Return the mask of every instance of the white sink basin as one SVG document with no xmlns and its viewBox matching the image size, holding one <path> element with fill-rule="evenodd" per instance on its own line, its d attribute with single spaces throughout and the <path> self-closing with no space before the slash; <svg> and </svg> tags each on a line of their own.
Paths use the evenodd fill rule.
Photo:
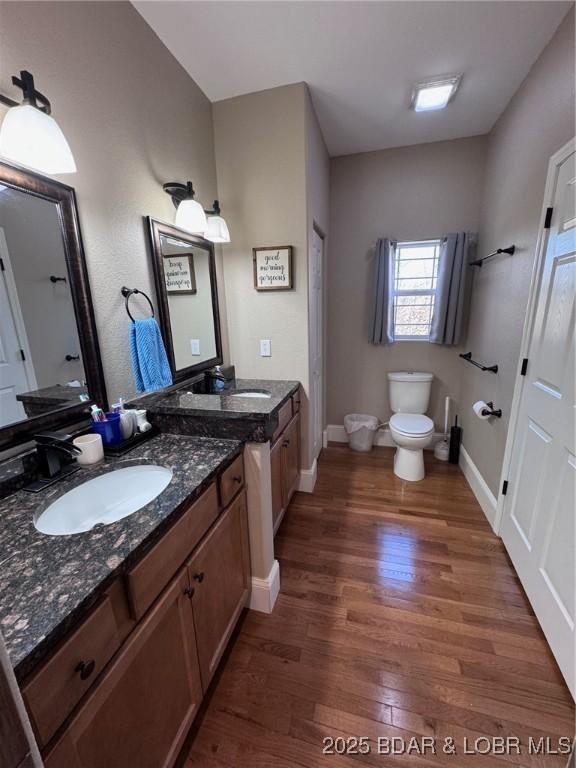
<svg viewBox="0 0 576 768">
<path fill-rule="evenodd" d="M 230 395 L 232 397 L 244 398 L 265 399 L 271 399 L 271 393 L 262 391 L 238 391 Z"/>
<path fill-rule="evenodd" d="M 96 525 L 109 525 L 134 513 L 156 498 L 169 485 L 173 474 L 170 469 L 154 465 L 138 465 L 119 469 L 98 476 L 74 488 L 57 499 L 42 512 L 34 524 L 37 530 L 48 535 L 67 535 L 89 531 Z"/>
</svg>

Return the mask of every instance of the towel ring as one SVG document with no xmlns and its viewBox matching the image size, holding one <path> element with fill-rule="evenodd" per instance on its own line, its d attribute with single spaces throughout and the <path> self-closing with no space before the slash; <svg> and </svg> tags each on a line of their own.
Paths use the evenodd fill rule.
<svg viewBox="0 0 576 768">
<path fill-rule="evenodd" d="M 130 297 L 134 294 L 138 294 L 144 297 L 148 303 L 150 307 L 151 313 L 151 317 L 154 318 L 155 316 L 153 304 L 147 294 L 140 290 L 135 288 L 131 289 L 124 286 L 121 290 L 122 295 L 125 297 L 125 305 L 126 311 L 132 322 L 136 322 L 130 311 L 129 306 L 129 301 Z"/>
</svg>

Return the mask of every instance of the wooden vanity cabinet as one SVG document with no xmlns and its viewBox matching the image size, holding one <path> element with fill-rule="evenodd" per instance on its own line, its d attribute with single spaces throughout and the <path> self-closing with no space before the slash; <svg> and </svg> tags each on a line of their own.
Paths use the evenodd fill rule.
<svg viewBox="0 0 576 768">
<path fill-rule="evenodd" d="M 45 759 L 46 768 L 110 768 L 114 766 L 125 768 L 167 768 L 172 765 L 182 745 L 202 699 L 201 679 L 196 649 L 195 630 L 190 595 L 188 571 L 183 568 L 155 605 L 130 636 L 122 650 L 69 724 L 64 735 Z"/>
<path fill-rule="evenodd" d="M 299 476 L 299 457 L 300 452 L 299 448 L 300 436 L 300 416 L 296 415 L 292 420 L 286 429 L 282 438 L 282 445 L 285 450 L 284 457 L 284 491 L 285 495 L 284 502 L 287 507 L 298 484 Z"/>
<path fill-rule="evenodd" d="M 297 411 L 271 448 L 271 468 L 273 524 L 275 533 L 280 523 L 282 516 L 298 486 L 300 457 L 300 415 Z"/>
<path fill-rule="evenodd" d="M 45 745 L 90 687 L 121 644 L 111 599 L 106 595 L 91 613 L 26 684 L 22 687 L 22 694 L 40 743 Z"/>
<path fill-rule="evenodd" d="M 243 456 L 238 456 L 236 460 L 219 476 L 219 484 L 220 504 L 221 508 L 225 508 L 244 485 L 244 471 Z"/>
<path fill-rule="evenodd" d="M 283 468 L 285 449 L 280 438 L 271 446 L 271 475 L 272 497 L 272 510 L 274 531 L 276 531 L 276 526 L 279 521 L 285 506 L 284 503 L 284 470 Z"/>
<path fill-rule="evenodd" d="M 146 554 L 121 577 L 116 579 L 88 616 L 79 624 L 21 688 L 47 768 L 172 768 L 250 593 L 250 557 L 243 459 L 239 455 L 182 514 Z M 90 672 L 81 675 L 79 659 Z"/>
<path fill-rule="evenodd" d="M 206 691 L 224 651 L 242 610 L 246 606 L 249 594 L 250 561 L 248 539 L 246 495 L 243 491 L 222 515 L 203 542 L 187 563 L 190 586 L 193 591 L 192 601 L 199 661 L 203 687 Z"/>
<path fill-rule="evenodd" d="M 126 578 L 127 591 L 132 615 L 137 620 L 143 616 L 157 598 L 161 591 L 169 582 L 179 568 L 218 517 L 219 511 L 218 494 L 216 484 L 212 483 L 208 488 L 184 513 L 150 551 L 133 567 L 128 572 Z"/>
</svg>

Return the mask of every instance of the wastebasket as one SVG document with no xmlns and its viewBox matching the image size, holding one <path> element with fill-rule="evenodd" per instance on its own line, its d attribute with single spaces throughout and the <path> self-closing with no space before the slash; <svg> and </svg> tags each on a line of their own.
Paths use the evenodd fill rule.
<svg viewBox="0 0 576 768">
<path fill-rule="evenodd" d="M 364 414 L 347 414 L 344 419 L 344 426 L 348 437 L 350 449 L 361 452 L 367 452 L 372 450 L 374 437 L 379 425 L 378 417 Z"/>
</svg>

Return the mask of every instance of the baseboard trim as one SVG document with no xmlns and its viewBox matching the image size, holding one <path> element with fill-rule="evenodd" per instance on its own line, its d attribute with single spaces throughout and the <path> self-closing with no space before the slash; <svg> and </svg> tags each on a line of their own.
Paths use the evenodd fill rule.
<svg viewBox="0 0 576 768">
<path fill-rule="evenodd" d="M 316 484 L 317 476 L 317 459 L 314 459 L 313 463 L 310 469 L 301 469 L 299 478 L 298 491 L 306 493 L 313 493 Z"/>
<path fill-rule="evenodd" d="M 459 465 L 472 491 L 492 528 L 496 532 L 495 526 L 497 513 L 497 500 L 486 483 L 478 468 L 470 457 L 465 448 L 461 444 L 460 449 Z"/>
<path fill-rule="evenodd" d="M 343 425 L 328 425 L 326 431 L 328 442 L 348 443 L 348 438 L 345 429 Z M 374 445 L 381 447 L 394 447 L 394 443 L 389 429 L 382 429 L 375 434 Z M 435 443 L 439 440 L 443 438 L 443 433 L 435 432 L 432 440 L 427 449 L 433 450 Z"/>
<path fill-rule="evenodd" d="M 280 588 L 280 573 L 278 560 L 274 560 L 271 570 L 267 577 L 263 579 L 255 577 L 251 578 L 251 592 L 249 608 L 253 610 L 265 613 L 271 613 L 277 600 Z"/>
</svg>

